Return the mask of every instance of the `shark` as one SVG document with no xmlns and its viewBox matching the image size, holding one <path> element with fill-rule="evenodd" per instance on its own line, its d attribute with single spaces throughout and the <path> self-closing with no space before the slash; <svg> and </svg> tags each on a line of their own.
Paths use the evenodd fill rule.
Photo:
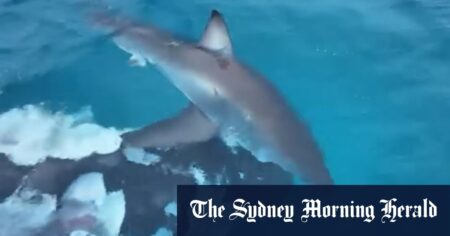
<svg viewBox="0 0 450 236">
<path fill-rule="evenodd" d="M 309 128 L 290 106 L 277 89 L 262 75 L 241 61 L 235 56 L 229 30 L 222 14 L 217 10 L 212 10 L 203 34 L 198 42 L 193 42 L 176 37 L 169 32 L 151 24 L 143 24 L 122 15 L 105 11 L 93 14 L 92 18 L 96 26 L 106 29 L 110 37 L 118 47 L 131 55 L 129 63 L 134 66 L 143 66 L 152 65 L 158 70 L 189 100 L 189 104 L 176 116 L 150 124 L 140 129 L 128 132 L 122 135 L 124 144 L 140 148 L 169 148 L 192 143 L 205 141 L 215 137 L 233 137 L 239 145 L 253 153 L 260 161 L 276 163 L 293 175 L 294 183 L 317 184 L 334 184 L 325 162 L 323 155 Z"/>
</svg>

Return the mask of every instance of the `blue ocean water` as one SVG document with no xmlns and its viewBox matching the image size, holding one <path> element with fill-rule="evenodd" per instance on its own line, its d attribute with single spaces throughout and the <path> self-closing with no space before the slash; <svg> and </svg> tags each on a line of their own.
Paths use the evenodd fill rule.
<svg viewBox="0 0 450 236">
<path fill-rule="evenodd" d="M 223 13 L 228 24 L 234 45 L 235 55 L 267 77 L 280 91 L 309 125 L 325 156 L 326 162 L 336 183 L 343 184 L 450 184 L 450 3 L 445 1 L 391 0 L 368 1 L 352 0 L 343 1 L 333 0 L 302 1 L 290 0 L 269 1 L 265 0 L 220 1 L 216 0 L 134 0 L 130 1 L 106 0 L 102 3 L 144 22 L 151 22 L 188 39 L 195 40 L 199 38 L 212 9 L 218 9 Z M 188 101 L 153 67 L 140 68 L 130 67 L 127 61 L 129 56 L 92 29 L 82 13 L 90 6 L 90 1 L 28 0 L 0 0 L 0 113 L 29 104 L 41 104 L 53 111 L 75 112 L 87 106 L 91 108 L 96 122 L 102 126 L 119 128 L 139 127 L 170 116 L 183 108 Z"/>
</svg>

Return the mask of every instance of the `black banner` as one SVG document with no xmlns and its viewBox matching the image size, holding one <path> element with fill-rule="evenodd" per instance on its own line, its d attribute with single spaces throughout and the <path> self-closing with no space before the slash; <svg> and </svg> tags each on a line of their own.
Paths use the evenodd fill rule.
<svg viewBox="0 0 450 236">
<path fill-rule="evenodd" d="M 331 235 L 417 235 L 450 236 L 450 186 L 299 186 L 197 186 L 178 186 L 178 235 L 206 236 L 217 235 Z"/>
</svg>

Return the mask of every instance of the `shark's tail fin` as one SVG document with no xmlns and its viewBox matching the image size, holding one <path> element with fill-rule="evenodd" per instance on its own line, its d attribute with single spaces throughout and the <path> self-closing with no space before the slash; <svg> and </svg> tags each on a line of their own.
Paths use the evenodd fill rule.
<svg viewBox="0 0 450 236">
<path fill-rule="evenodd" d="M 91 24 L 95 27 L 96 27 L 109 33 L 113 33 L 122 29 L 124 29 L 132 25 L 132 22 L 119 16 L 119 15 L 116 10 L 106 8 L 100 9 L 96 8 L 98 9 L 93 9 L 87 12 L 87 18 L 90 24 Z"/>
<path fill-rule="evenodd" d="M 119 10 L 112 7 L 106 3 L 102 0 L 90 0 L 84 4 L 83 10 L 84 16 L 88 24 L 97 28 L 102 31 L 106 31 L 108 33 L 113 33 L 119 30 L 129 26 L 132 24 L 132 21 L 123 17 L 119 14 Z"/>
</svg>

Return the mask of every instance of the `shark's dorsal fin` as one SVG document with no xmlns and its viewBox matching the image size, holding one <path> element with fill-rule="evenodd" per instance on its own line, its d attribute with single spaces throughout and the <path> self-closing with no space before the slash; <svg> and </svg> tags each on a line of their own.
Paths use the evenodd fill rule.
<svg viewBox="0 0 450 236">
<path fill-rule="evenodd" d="M 210 50 L 217 51 L 222 53 L 226 55 L 232 55 L 232 46 L 231 41 L 227 27 L 223 18 L 221 14 L 217 10 L 213 10 L 211 13 L 210 19 L 206 27 L 199 45 Z"/>
</svg>

